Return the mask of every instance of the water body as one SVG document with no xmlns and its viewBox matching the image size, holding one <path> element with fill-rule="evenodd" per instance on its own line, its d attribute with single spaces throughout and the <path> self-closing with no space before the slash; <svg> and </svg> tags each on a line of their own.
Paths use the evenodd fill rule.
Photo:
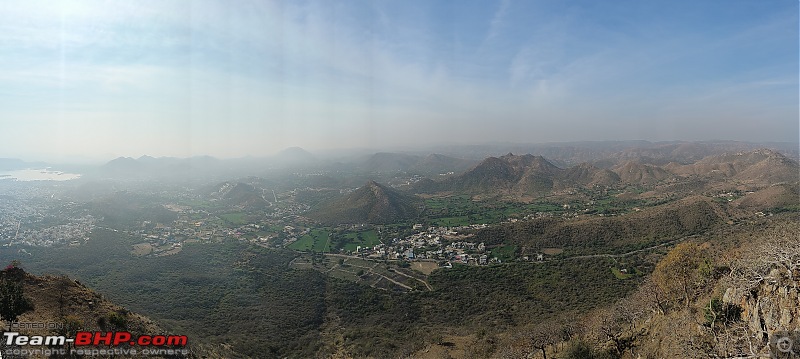
<svg viewBox="0 0 800 359">
<path fill-rule="evenodd" d="M 0 180 L 31 181 L 62 181 L 73 180 L 81 177 L 80 174 L 67 173 L 48 169 L 23 169 L 25 170 L 0 171 Z"/>
</svg>

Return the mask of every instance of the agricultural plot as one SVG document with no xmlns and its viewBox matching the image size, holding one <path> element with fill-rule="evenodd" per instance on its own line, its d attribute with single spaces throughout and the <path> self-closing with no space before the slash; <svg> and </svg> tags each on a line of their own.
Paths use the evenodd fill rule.
<svg viewBox="0 0 800 359">
<path fill-rule="evenodd" d="M 343 247 L 344 250 L 349 251 L 356 251 L 358 247 L 372 247 L 381 243 L 375 230 L 367 230 L 369 231 L 358 232 L 345 234 L 344 236 L 346 243 Z"/>
<path fill-rule="evenodd" d="M 513 245 L 507 245 L 501 246 L 495 248 L 491 250 L 491 255 L 500 259 L 504 261 L 508 261 L 513 260 L 516 256 L 517 247 Z"/>
<path fill-rule="evenodd" d="M 218 216 L 226 222 L 235 225 L 242 225 L 247 223 L 246 218 L 246 214 L 242 212 L 234 212 L 236 213 L 232 213 L 220 214 L 222 215 Z"/>
<path fill-rule="evenodd" d="M 331 251 L 331 246 L 329 232 L 324 229 L 313 229 L 307 234 L 303 236 L 293 243 L 286 247 L 287 248 L 300 251 L 329 252 Z"/>
<path fill-rule="evenodd" d="M 561 205 L 547 202 L 539 202 L 531 204 L 493 200 L 474 201 L 468 196 L 433 197 L 426 200 L 426 215 L 434 225 L 451 227 L 456 226 L 463 226 L 471 224 L 489 224 L 501 222 L 514 215 L 522 215 L 540 212 L 559 212 L 563 210 Z"/>
</svg>

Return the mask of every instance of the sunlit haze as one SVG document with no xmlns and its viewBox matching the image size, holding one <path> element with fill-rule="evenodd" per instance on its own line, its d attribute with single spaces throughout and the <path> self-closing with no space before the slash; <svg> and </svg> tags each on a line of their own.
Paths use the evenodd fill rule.
<svg viewBox="0 0 800 359">
<path fill-rule="evenodd" d="M 125 1 L 9 1 L 0 4 L 0 156 L 50 160 L 126 156 L 263 156 L 294 145 L 313 151 L 340 148 L 409 148 L 445 144 L 643 139 L 650 140 L 798 141 L 798 1 Z"/>
</svg>

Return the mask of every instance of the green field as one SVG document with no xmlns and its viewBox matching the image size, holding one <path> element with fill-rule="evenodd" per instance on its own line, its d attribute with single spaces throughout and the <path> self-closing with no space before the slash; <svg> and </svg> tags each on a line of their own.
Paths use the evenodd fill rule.
<svg viewBox="0 0 800 359">
<path fill-rule="evenodd" d="M 242 225 L 247 223 L 246 219 L 245 218 L 246 214 L 242 212 L 237 212 L 233 213 L 228 213 L 220 215 L 220 218 L 229 223 L 235 225 Z"/>
<path fill-rule="evenodd" d="M 537 203 L 533 203 L 526 206 L 525 209 L 530 212 L 558 212 L 563 210 L 561 206 L 556 204 L 543 202 L 539 202 Z"/>
<path fill-rule="evenodd" d="M 508 261 L 513 260 L 516 256 L 517 247 L 513 245 L 506 245 L 504 246 L 497 247 L 491 250 L 491 256 L 497 257 L 503 261 Z"/>
<path fill-rule="evenodd" d="M 348 251 L 355 251 L 358 246 L 365 247 L 371 247 L 380 243 L 380 241 L 375 230 L 369 230 L 361 232 L 353 233 L 349 233 L 344 236 L 347 241 L 343 248 Z"/>
<path fill-rule="evenodd" d="M 458 216 L 456 217 L 449 217 L 439 218 L 432 221 L 433 224 L 437 226 L 445 226 L 449 227 L 464 226 L 471 224 L 468 216 Z"/>
<path fill-rule="evenodd" d="M 331 250 L 329 235 L 328 231 L 324 229 L 313 229 L 307 234 L 303 236 L 293 243 L 286 248 L 301 251 L 330 252 Z"/>
<path fill-rule="evenodd" d="M 562 211 L 561 205 L 547 202 L 540 202 L 529 204 L 496 200 L 473 201 L 470 196 L 454 196 L 429 198 L 425 201 L 426 207 L 426 216 L 430 219 L 432 224 L 440 226 L 462 226 L 472 224 L 488 224 L 501 222 L 513 215 L 523 215 L 538 212 L 557 212 Z"/>
<path fill-rule="evenodd" d="M 625 273 L 621 272 L 620 269 L 616 268 L 617 267 L 612 267 L 611 270 L 615 277 L 622 280 L 627 279 L 633 277 L 633 274 Z"/>
</svg>

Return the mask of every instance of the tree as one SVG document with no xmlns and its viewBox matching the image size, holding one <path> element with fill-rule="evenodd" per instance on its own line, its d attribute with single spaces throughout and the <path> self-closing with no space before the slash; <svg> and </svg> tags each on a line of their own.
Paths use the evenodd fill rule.
<svg viewBox="0 0 800 359">
<path fill-rule="evenodd" d="M 29 299 L 24 296 L 22 282 L 15 281 L 7 278 L 0 279 L 0 319 L 10 322 L 9 325 L 17 320 L 18 316 L 33 309 L 33 306 Z"/>
<path fill-rule="evenodd" d="M 554 326 L 549 324 L 538 326 L 534 331 L 530 333 L 529 339 L 533 348 L 535 348 L 541 351 L 543 359 L 547 359 L 546 351 L 547 347 L 555 344 L 559 340 L 558 335 L 560 334 Z"/>
<path fill-rule="evenodd" d="M 688 308 L 692 300 L 710 277 L 712 268 L 706 252 L 707 247 L 690 242 L 684 242 L 679 244 L 672 250 L 657 264 L 652 276 L 654 281 L 665 293 L 673 301 L 683 300 L 684 304 Z"/>
</svg>

